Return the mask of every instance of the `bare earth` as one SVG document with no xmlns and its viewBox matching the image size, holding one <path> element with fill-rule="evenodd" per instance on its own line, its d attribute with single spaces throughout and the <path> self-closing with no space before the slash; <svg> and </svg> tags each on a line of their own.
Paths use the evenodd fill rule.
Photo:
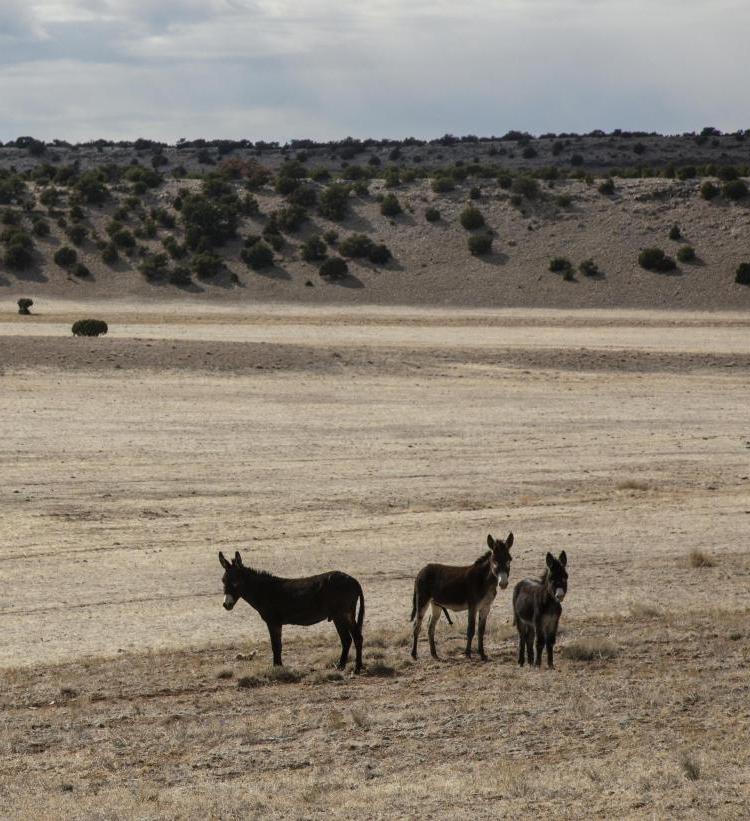
<svg viewBox="0 0 750 821">
<path fill-rule="evenodd" d="M 555 817 L 744 818 L 750 801 L 748 580 L 750 318 L 745 314 L 342 308 L 89 304 L 86 312 L 110 321 L 111 335 L 93 340 L 71 338 L 68 328 L 83 306 L 58 301 L 34 318 L 12 317 L 12 304 L 0 304 L 0 413 L 5 424 L 0 453 L 0 676 L 0 815 L 15 818 L 350 818 Z M 508 590 L 500 593 L 490 618 L 488 664 L 462 657 L 465 614 L 437 628 L 444 662 L 431 661 L 424 640 L 419 661 L 411 662 L 407 646 L 413 575 L 426 561 L 469 563 L 482 553 L 487 532 L 502 536 L 516 533 L 511 583 L 541 573 L 546 550 L 568 552 L 570 576 L 555 671 L 518 669 Z M 239 549 L 247 562 L 289 576 L 340 568 L 362 581 L 367 603 L 364 677 L 334 672 L 338 641 L 331 625 L 285 629 L 285 675 L 273 675 L 263 622 L 246 606 L 223 612 L 217 551 Z M 712 567 L 691 566 L 692 549 L 702 550 Z"/>
</svg>

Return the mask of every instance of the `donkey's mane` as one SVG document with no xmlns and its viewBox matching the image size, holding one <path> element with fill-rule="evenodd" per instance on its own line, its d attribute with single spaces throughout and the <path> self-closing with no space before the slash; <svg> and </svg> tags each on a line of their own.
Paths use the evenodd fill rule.
<svg viewBox="0 0 750 821">
<path fill-rule="evenodd" d="M 492 551 L 488 551 L 474 561 L 473 565 L 475 566 L 479 565 L 485 561 L 490 557 Z"/>
<path fill-rule="evenodd" d="M 278 579 L 275 575 L 268 571 L 258 569 L 242 565 L 240 569 L 243 571 L 245 577 L 252 576 L 258 576 L 271 579 Z"/>
</svg>

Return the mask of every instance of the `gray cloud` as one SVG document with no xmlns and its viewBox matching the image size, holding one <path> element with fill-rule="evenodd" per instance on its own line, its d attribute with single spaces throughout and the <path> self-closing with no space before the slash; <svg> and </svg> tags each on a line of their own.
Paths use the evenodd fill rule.
<svg viewBox="0 0 750 821">
<path fill-rule="evenodd" d="M 364 6 L 353 2 L 270 0 L 4 0 L 0 12 L 0 96 L 6 105 L 0 140 L 31 132 L 42 138 L 151 137 L 166 139 L 201 136 L 262 138 L 437 135 L 445 132 L 490 134 L 516 128 L 539 132 L 616 127 L 668 131 L 690 130 L 708 123 L 726 129 L 742 127 L 750 96 L 741 72 L 750 7 L 734 0 L 705 3 L 692 0 L 523 0 L 456 2 L 415 0 L 407 6 L 397 0 L 373 0 Z"/>
</svg>

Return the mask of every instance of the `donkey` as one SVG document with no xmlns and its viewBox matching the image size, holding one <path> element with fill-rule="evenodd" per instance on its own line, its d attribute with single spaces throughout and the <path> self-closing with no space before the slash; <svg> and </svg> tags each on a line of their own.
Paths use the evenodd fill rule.
<svg viewBox="0 0 750 821">
<path fill-rule="evenodd" d="M 224 609 L 231 610 L 240 598 L 244 598 L 260 615 L 268 627 L 275 666 L 282 666 L 282 624 L 310 625 L 326 620 L 333 621 L 340 638 L 342 650 L 337 667 L 342 670 L 346 665 L 353 640 L 356 652 L 355 673 L 362 670 L 362 631 L 365 609 L 362 587 L 356 579 L 340 571 L 333 571 L 309 577 L 288 579 L 244 566 L 238 550 L 231 564 L 219 551 L 219 560 L 225 572 L 222 580 L 224 588 Z M 355 619 L 357 601 L 359 601 L 359 612 Z"/>
<path fill-rule="evenodd" d="M 428 564 L 418 574 L 415 580 L 411 619 L 414 623 L 413 633 L 412 658 L 417 659 L 417 645 L 423 619 L 428 605 L 432 606 L 428 628 L 431 656 L 438 659 L 435 641 L 435 629 L 442 611 L 450 619 L 445 608 L 455 611 L 468 610 L 467 641 L 465 655 L 471 658 L 471 646 L 475 631 L 477 612 L 479 617 L 478 652 L 483 661 L 487 660 L 484 648 L 484 636 L 488 614 L 497 592 L 498 583 L 503 590 L 507 587 L 511 560 L 510 551 L 514 538 L 512 531 L 504 542 L 488 534 L 487 543 L 490 550 L 468 566 L 454 566 L 438 564 Z"/>
<path fill-rule="evenodd" d="M 536 667 L 541 666 L 543 648 L 546 646 L 548 667 L 553 669 L 553 650 L 556 639 L 559 620 L 562 610 L 561 603 L 566 595 L 568 579 L 566 552 L 563 550 L 557 559 L 550 553 L 546 553 L 546 568 L 540 581 L 525 579 L 517 584 L 513 593 L 514 622 L 519 634 L 519 650 L 518 665 L 524 666 L 524 650 L 528 658 L 529 665 L 534 664 L 534 635 L 536 635 Z"/>
</svg>

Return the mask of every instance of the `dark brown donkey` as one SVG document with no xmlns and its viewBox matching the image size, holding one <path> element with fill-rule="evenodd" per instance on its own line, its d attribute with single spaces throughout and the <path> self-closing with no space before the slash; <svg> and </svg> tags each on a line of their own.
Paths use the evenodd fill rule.
<svg viewBox="0 0 750 821">
<path fill-rule="evenodd" d="M 567 592 L 568 574 L 566 569 L 567 557 L 564 549 L 557 560 L 550 552 L 546 554 L 546 569 L 540 581 L 525 579 L 517 584 L 513 593 L 514 622 L 517 627 L 519 635 L 519 665 L 524 666 L 524 650 L 527 654 L 529 665 L 534 664 L 534 636 L 536 636 L 536 666 L 541 666 L 542 652 L 546 645 L 548 667 L 553 668 L 553 650 L 556 639 L 559 620 L 562 610 L 561 603 Z"/>
<path fill-rule="evenodd" d="M 441 613 L 446 608 L 455 611 L 468 610 L 467 642 L 465 654 L 471 657 L 471 646 L 475 631 L 476 616 L 479 615 L 478 651 L 482 660 L 487 660 L 484 648 L 484 636 L 488 614 L 497 592 L 498 583 L 502 589 L 507 588 L 511 562 L 510 549 L 514 540 L 512 531 L 504 542 L 489 535 L 486 540 L 490 550 L 469 566 L 454 566 L 438 564 L 428 564 L 418 574 L 415 581 L 411 619 L 414 623 L 412 657 L 417 659 L 417 645 L 423 619 L 428 605 L 432 605 L 428 631 L 431 655 L 438 658 L 435 642 L 435 628 Z"/>
<path fill-rule="evenodd" d="M 222 581 L 224 588 L 224 608 L 230 611 L 241 597 L 260 613 L 268 628 L 272 647 L 274 665 L 282 665 L 282 624 L 310 625 L 326 620 L 333 621 L 339 634 L 342 647 L 338 668 L 344 669 L 353 640 L 356 652 L 355 672 L 360 672 L 362 667 L 362 630 L 365 608 L 363 592 L 358 580 L 342 572 L 333 571 L 309 577 L 289 579 L 276 576 L 244 566 L 239 551 L 231 564 L 219 551 L 219 560 L 225 571 Z M 355 620 L 357 601 L 359 601 L 359 613 Z"/>
</svg>

